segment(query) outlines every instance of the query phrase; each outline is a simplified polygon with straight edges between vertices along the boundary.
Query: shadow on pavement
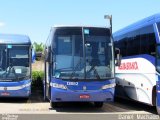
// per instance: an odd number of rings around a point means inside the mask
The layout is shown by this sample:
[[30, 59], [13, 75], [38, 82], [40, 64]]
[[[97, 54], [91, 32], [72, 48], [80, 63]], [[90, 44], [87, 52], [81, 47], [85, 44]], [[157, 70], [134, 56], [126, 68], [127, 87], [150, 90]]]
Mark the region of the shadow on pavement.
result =
[[64, 103], [59, 103], [57, 107], [55, 108], [50, 108], [50, 110], [56, 110], [56, 112], [60, 112], [75, 113], [83, 113], [81, 112], [86, 113], [102, 113], [106, 112], [104, 108], [103, 110], [103, 106], [102, 108], [98, 108], [94, 107], [93, 103], [87, 102], [62, 102]]
[[[46, 109], [48, 109], [52, 111], [60, 112], [65, 113], [109, 113], [122, 112], [126, 113], [129, 112], [146, 111], [143, 113], [148, 112], [153, 114], [157, 114], [156, 112], [156, 108], [152, 106], [151, 106], [141, 103], [129, 100], [127, 100], [120, 98], [115, 98], [115, 102], [111, 103], [105, 103], [103, 107], [101, 108], [96, 108], [93, 103], [85, 102], [74, 102], [64, 103], [60, 103], [57, 108], [53, 109], [54, 108], [49, 107], [49, 102], [46, 103], [48, 103], [46, 107]], [[41, 103], [45, 102], [43, 100], [42, 92], [38, 90], [32, 90], [32, 93], [28, 100], [27, 100], [23, 98], [0, 98], [0, 103], [21, 103], [19, 104], [28, 103]]]
[[105, 103], [103, 107], [102, 108], [98, 108], [94, 107], [95, 106], [91, 103], [87, 102], [86, 103], [80, 102], [74, 102], [64, 103], [60, 103], [59, 102], [58, 107], [54, 108], [50, 108], [50, 110], [56, 110], [56, 112], [61, 112], [66, 113], [64, 112], [75, 113], [82, 113], [80, 112], [87, 113], [107, 113], [124, 112], [125, 113], [130, 112], [134, 112], [132, 113], [137, 112], [138, 114], [138, 111], [144, 111], [144, 115], [146, 111], [147, 112], [154, 114], [157, 114], [156, 109], [156, 107], [151, 106], [141, 103], [133, 101], [120, 98], [115, 98], [115, 102], [111, 103]]
[[42, 103], [43, 102], [43, 98], [42, 93], [40, 90], [32, 90], [32, 92], [30, 96], [28, 97], [30, 98], [26, 98], [14, 97], [10, 97], [0, 98], [0, 103]]
[[131, 100], [127, 100], [122, 98], [117, 98], [116, 96], [115, 101], [112, 105], [115, 106], [122, 108], [126, 110], [141, 111], [145, 111], [153, 114], [157, 114], [156, 109], [156, 107], [154, 106], [152, 106], [142, 103]]

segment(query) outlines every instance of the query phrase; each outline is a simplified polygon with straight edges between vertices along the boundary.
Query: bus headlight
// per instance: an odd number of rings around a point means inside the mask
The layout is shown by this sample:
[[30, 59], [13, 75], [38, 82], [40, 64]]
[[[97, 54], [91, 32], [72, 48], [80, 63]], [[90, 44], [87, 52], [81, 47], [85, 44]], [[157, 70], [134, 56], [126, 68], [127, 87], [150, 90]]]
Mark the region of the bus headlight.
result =
[[66, 90], [68, 88], [66, 86], [62, 84], [52, 83], [51, 82], [51, 86], [55, 88], [64, 89]]
[[103, 90], [111, 88], [113, 88], [117, 85], [114, 83], [110, 84], [109, 84], [102, 86], [102, 88]]

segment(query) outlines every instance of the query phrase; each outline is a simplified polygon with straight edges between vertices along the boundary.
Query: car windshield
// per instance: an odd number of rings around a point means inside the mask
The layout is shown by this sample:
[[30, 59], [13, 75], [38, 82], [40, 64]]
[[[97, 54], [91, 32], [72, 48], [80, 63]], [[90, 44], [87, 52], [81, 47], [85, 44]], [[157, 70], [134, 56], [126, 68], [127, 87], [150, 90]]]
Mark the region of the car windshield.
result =
[[24, 79], [29, 76], [30, 76], [29, 61], [29, 47], [25, 46], [6, 45], [0, 45], [0, 81], [12, 81]]
[[104, 79], [113, 77], [113, 67], [112, 69], [113, 58], [112, 54], [113, 54], [112, 48], [112, 44], [108, 29], [100, 28], [90, 28], [75, 27], [71, 28], [59, 28], [55, 30], [53, 46], [53, 64], [53, 74], [56, 78], [69, 79]]

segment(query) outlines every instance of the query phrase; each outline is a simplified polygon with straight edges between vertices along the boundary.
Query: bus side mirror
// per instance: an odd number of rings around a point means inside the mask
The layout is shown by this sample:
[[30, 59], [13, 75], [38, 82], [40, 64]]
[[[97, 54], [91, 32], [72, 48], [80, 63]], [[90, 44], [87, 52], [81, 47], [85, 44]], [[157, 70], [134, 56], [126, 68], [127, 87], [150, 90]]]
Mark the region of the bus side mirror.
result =
[[34, 49], [32, 47], [32, 63], [34, 63], [36, 58], [36, 54]]
[[115, 52], [116, 60], [115, 64], [116, 66], [120, 66], [121, 64], [121, 60], [120, 49], [119, 48], [115, 48]]

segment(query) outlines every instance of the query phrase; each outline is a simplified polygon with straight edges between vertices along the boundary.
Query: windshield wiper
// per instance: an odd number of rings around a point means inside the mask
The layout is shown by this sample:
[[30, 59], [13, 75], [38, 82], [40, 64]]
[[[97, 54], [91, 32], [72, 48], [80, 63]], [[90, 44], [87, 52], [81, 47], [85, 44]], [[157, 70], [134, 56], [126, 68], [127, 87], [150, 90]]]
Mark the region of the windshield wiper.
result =
[[91, 68], [88, 72], [87, 70], [87, 74], [94, 70], [94, 72], [96, 75], [97, 79], [100, 79], [100, 77], [95, 67], [96, 66], [91, 66]]
[[71, 74], [70, 78], [71, 80], [74, 74], [75, 74], [76, 70], [79, 66], [81, 63], [81, 57], [79, 61], [74, 68], [72, 73]]
[[[18, 75], [16, 74], [15, 69], [13, 66], [9, 66], [8, 74], [7, 72], [7, 68], [6, 71], [6, 79], [9, 75], [9, 74], [13, 73], [14, 74], [16, 79], [18, 79]], [[10, 69], [13, 69], [13, 72], [11, 72], [12, 70]]]
[[25, 79], [29, 79], [31, 77], [29, 75], [27, 76], [16, 77], [19, 78], [16, 80], [21, 80], [22, 78]]

